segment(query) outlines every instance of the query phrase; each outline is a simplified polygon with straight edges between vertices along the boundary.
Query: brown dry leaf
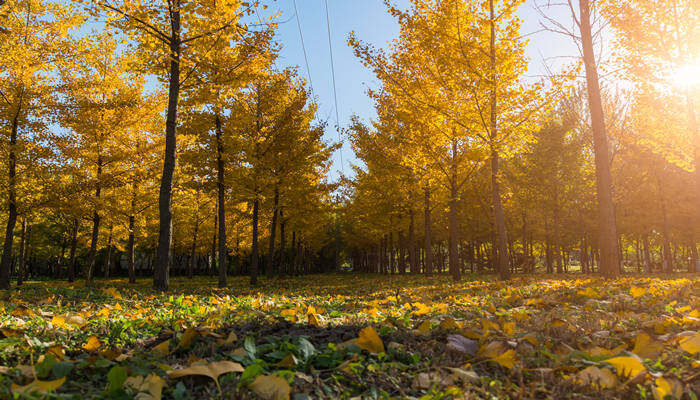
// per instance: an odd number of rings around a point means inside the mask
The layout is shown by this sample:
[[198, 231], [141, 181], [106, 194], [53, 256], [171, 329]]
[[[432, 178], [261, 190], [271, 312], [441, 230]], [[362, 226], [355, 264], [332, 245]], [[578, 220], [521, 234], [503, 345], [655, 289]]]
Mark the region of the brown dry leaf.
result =
[[440, 322], [440, 328], [444, 330], [455, 330], [460, 329], [460, 327], [459, 323], [452, 318], [451, 317], [447, 317]]
[[644, 359], [650, 359], [654, 360], [657, 359], [663, 350], [663, 344], [660, 342], [652, 338], [648, 334], [641, 332], [637, 337], [635, 341], [635, 345], [632, 352], [637, 355]]
[[679, 342], [679, 345], [681, 349], [693, 355], [697, 354], [700, 350], [700, 333], [696, 333], [689, 336], [682, 337]]
[[674, 399], [681, 399], [683, 392], [683, 386], [681, 382], [674, 378], [660, 377], [656, 379], [652, 388], [652, 392], [656, 400], [665, 400], [669, 396]]
[[63, 378], [55, 380], [49, 381], [45, 381], [35, 380], [28, 384], [23, 386], [20, 386], [13, 383], [11, 387], [12, 392], [25, 395], [28, 395], [34, 392], [38, 392], [43, 394], [48, 392], [53, 391], [62, 386], [66, 379], [64, 376]]
[[495, 362], [504, 367], [510, 369], [514, 367], [517, 361], [516, 354], [514, 350], [511, 349], [495, 357], [491, 357], [489, 361]]
[[492, 358], [504, 353], [507, 349], [507, 345], [503, 342], [499, 341], [494, 341], [484, 345], [479, 349], [478, 354], [483, 357], [488, 358]]
[[576, 378], [586, 385], [598, 386], [601, 388], [615, 388], [619, 383], [617, 376], [608, 369], [606, 368], [600, 368], [596, 366], [590, 366], [576, 374]]
[[125, 381], [125, 385], [133, 388], [140, 392], [134, 397], [139, 400], [160, 400], [162, 396], [162, 390], [166, 383], [161, 377], [156, 374], [150, 374], [145, 378], [142, 376], [130, 377]]
[[298, 365], [296, 359], [293, 354], [289, 353], [284, 359], [274, 365], [288, 368]]
[[0, 328], [0, 332], [6, 337], [9, 338], [14, 337], [18, 337], [24, 334], [24, 332], [25, 331], [16, 329], [10, 328]]
[[472, 370], [467, 370], [459, 368], [445, 367], [445, 369], [451, 372], [452, 378], [458, 381], [461, 381], [465, 383], [476, 383], [480, 382], [480, 378], [478, 374]]
[[228, 345], [232, 344], [237, 341], [238, 341], [238, 337], [235, 331], [231, 331], [228, 335], [226, 339], [222, 339], [218, 341], [218, 343], [224, 345]]
[[186, 376], [197, 375], [207, 376], [214, 380], [219, 388], [218, 378], [220, 375], [233, 372], [243, 372], [244, 370], [241, 364], [229, 361], [219, 361], [207, 364], [193, 365], [188, 368], [169, 371], [167, 373], [170, 377], [175, 379]]
[[152, 352], [156, 353], [157, 355], [164, 356], [168, 355], [170, 351], [169, 350], [171, 340], [169, 339], [168, 339], [152, 348]]
[[178, 346], [179, 349], [186, 349], [190, 347], [195, 338], [199, 335], [198, 331], [194, 328], [190, 327], [191, 328], [187, 328], [180, 339]]
[[48, 348], [47, 347], [46, 354], [50, 354], [54, 356], [58, 361], [62, 361], [63, 360], [65, 356], [65, 352], [64, 348], [60, 345], [55, 345]]
[[291, 389], [286, 380], [275, 375], [264, 375], [256, 378], [248, 387], [258, 396], [265, 400], [288, 400], [290, 397], [290, 393]]
[[385, 349], [382, 341], [373, 327], [369, 326], [364, 328], [359, 332], [357, 340], [357, 344], [359, 347], [368, 351], [371, 353], [381, 353], [385, 351]]
[[317, 315], [313, 313], [309, 313], [308, 315], [307, 313], [308, 321], [309, 325], [317, 327], [321, 325], [320, 324]]

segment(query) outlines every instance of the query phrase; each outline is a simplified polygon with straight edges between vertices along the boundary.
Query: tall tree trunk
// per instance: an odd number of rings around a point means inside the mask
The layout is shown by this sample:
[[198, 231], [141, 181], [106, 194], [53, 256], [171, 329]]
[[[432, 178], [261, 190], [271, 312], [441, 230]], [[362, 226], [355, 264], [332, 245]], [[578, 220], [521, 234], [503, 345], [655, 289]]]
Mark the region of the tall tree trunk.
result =
[[[215, 215], [214, 228], [214, 232], [212, 240], [211, 249], [211, 260], [209, 268], [210, 273], [213, 274], [216, 269], [216, 265], [217, 263], [216, 258], [217, 250], [216, 252], [217, 243], [218, 215]], [[217, 205], [217, 209], [218, 211], [218, 207]]]
[[216, 131], [217, 155], [217, 176], [218, 198], [218, 217], [219, 223], [218, 230], [219, 244], [218, 242], [219, 260], [219, 280], [218, 284], [221, 289], [227, 286], [227, 259], [226, 236], [225, 193], [224, 149], [223, 134], [220, 116], [217, 111], [215, 119]]
[[194, 271], [196, 255], [196, 250], [198, 234], [199, 224], [199, 218], [196, 214], [195, 221], [193, 231], [192, 244], [190, 253], [190, 257], [187, 274], [189, 279], [192, 279]]
[[449, 271], [454, 281], [461, 281], [461, 269], [459, 263], [457, 229], [457, 198], [458, 194], [457, 185], [457, 141], [453, 136], [452, 141], [452, 151], [450, 189], [449, 218], [448, 250], [449, 252]]
[[24, 271], [25, 267], [26, 244], [27, 240], [26, 233], [26, 217], [22, 218], [21, 231], [20, 248], [20, 252], [18, 265], [17, 272], [18, 276], [17, 281], [17, 285], [19, 286], [23, 284]]
[[169, 274], [172, 239], [172, 191], [174, 172], [176, 160], [176, 143], [177, 117], [180, 86], [180, 69], [181, 37], [179, 0], [177, 0], [176, 5], [170, 13], [171, 24], [169, 92], [165, 138], [165, 151], [159, 198], [159, 230], [158, 245], [154, 265], [154, 290], [166, 292], [169, 287]]
[[[500, 191], [499, 162], [499, 154], [494, 144], [491, 145], [491, 173], [492, 195], [494, 218], [494, 223], [497, 235], [497, 243], [494, 243], [498, 250], [497, 271], [501, 280], [509, 279], [510, 273], [508, 262], [509, 258], [507, 245], [508, 241], [505, 220]], [[496, 26], [493, 0], [489, 0], [490, 12], [490, 62], [491, 74], [490, 78], [492, 86], [490, 110], [490, 138], [492, 142], [497, 141], [498, 137], [497, 78], [497, 73], [496, 48], [495, 43], [496, 37], [495, 24]]]
[[555, 193], [554, 198], [555, 203], [553, 211], [554, 235], [554, 239], [553, 243], [555, 254], [556, 271], [559, 274], [563, 273], [562, 257], [561, 250], [561, 230], [559, 214], [559, 209], [557, 196]]
[[112, 257], [112, 239], [113, 227], [111, 226], [110, 225], [109, 232], [107, 250], [107, 255], [105, 265], [105, 280], [108, 280], [110, 276], [110, 272]]
[[259, 205], [260, 201], [256, 194], [253, 205], [252, 228], [252, 240], [250, 278], [250, 285], [257, 285], [258, 275], [258, 221]]
[[405, 239], [403, 231], [399, 230], [398, 235], [399, 256], [398, 261], [398, 269], [400, 274], [406, 274], [406, 253], [405, 255], [406, 249]]
[[415, 219], [413, 207], [411, 207], [409, 213], [410, 218], [409, 227], [409, 241], [408, 248], [409, 254], [410, 270], [411, 274], [418, 274], [418, 267], [416, 250], [415, 231]]
[[284, 211], [282, 207], [280, 207], [280, 257], [279, 263], [280, 269], [280, 275], [286, 274], [286, 245], [285, 228], [286, 222], [284, 218]]
[[588, 99], [591, 116], [591, 125], [593, 136], [596, 172], [596, 181], [598, 202], [599, 224], [600, 272], [607, 277], [613, 277], [619, 274], [619, 261], [617, 248], [617, 232], [612, 190], [612, 183], [610, 169], [610, 157], [608, 140], [605, 126], [603, 109], [597, 68], [593, 46], [593, 41], [590, 22], [590, 15], [589, 0], [579, 0], [580, 16], [580, 29], [583, 52], [583, 58], [586, 74]]
[[99, 235], [99, 227], [101, 218], [99, 212], [98, 212], [101, 195], [101, 184], [103, 160], [101, 150], [98, 150], [97, 165], [96, 179], [95, 200], [96, 202], [92, 220], [93, 224], [92, 228], [91, 241], [86, 272], [86, 285], [91, 285], [92, 283]]
[[68, 275], [68, 282], [74, 282], [75, 278], [75, 264], [76, 258], [77, 236], [79, 226], [79, 222], [77, 218], [74, 218], [72, 223], [71, 240], [71, 245], [69, 254]]
[[0, 289], [10, 289], [10, 284], [12, 250], [14, 235], [14, 230], [18, 216], [16, 200], [16, 148], [18, 132], [19, 118], [21, 111], [22, 97], [20, 97], [20, 101], [18, 105], [11, 124], [8, 160], [8, 216], [3, 247], [2, 257], [0, 261]]
[[647, 273], [651, 273], [652, 271], [652, 266], [649, 245], [648, 235], [646, 233], [643, 237], [643, 243], [644, 259], [645, 269]]
[[267, 270], [267, 277], [272, 278], [277, 271], [274, 260], [274, 254], [276, 233], [277, 221], [278, 217], [279, 197], [279, 182], [275, 184], [274, 191], [273, 208], [273, 212], [270, 229], [270, 235], [266, 266]]
[[689, 244], [691, 257], [690, 258], [690, 263], [688, 267], [688, 272], [692, 273], [695, 272], [700, 272], [698, 269], [698, 256], [697, 247], [694, 238], [692, 236]]
[[129, 232], [127, 249], [128, 267], [128, 271], [129, 281], [131, 284], [135, 283], [135, 224], [136, 204], [137, 188], [137, 184], [134, 180], [132, 183], [132, 195], [130, 208], [129, 222], [129, 226], [128, 230]]
[[425, 187], [425, 198], [424, 196], [425, 209], [424, 213], [425, 215], [425, 225], [424, 229], [425, 233], [424, 256], [424, 273], [428, 275], [432, 274], [433, 268], [433, 262], [431, 230], [431, 217], [430, 194], [430, 188], [427, 184]]

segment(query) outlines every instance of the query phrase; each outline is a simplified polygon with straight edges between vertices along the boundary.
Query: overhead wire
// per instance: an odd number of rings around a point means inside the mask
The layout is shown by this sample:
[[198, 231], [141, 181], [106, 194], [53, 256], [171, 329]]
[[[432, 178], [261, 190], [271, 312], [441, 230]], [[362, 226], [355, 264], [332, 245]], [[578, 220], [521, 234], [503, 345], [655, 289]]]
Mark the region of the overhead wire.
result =
[[297, 24], [300, 38], [304, 56], [307, 74], [308, 76], [309, 84], [313, 101], [315, 102], [315, 97], [311, 75], [310, 70], [307, 52], [305, 45], [304, 37], [302, 31], [298, 9], [296, 0], [293, 0], [294, 7]]
[[337, 97], [336, 79], [335, 75], [334, 60], [332, 43], [331, 34], [331, 27], [329, 13], [328, 0], [325, 0], [326, 18], [327, 23], [328, 39], [330, 56], [332, 77], [333, 91], [335, 108], [336, 120], [336, 124], [337, 132], [340, 143], [340, 153], [341, 171], [344, 176], [345, 172], [344, 169], [343, 150], [343, 146], [344, 142], [341, 133], [340, 125], [339, 120], [339, 113]]

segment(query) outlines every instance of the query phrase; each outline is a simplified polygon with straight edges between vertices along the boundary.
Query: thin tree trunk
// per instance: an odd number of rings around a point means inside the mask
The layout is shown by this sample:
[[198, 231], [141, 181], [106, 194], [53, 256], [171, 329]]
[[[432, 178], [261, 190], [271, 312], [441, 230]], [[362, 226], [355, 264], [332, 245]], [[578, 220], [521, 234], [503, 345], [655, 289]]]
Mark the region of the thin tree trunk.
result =
[[286, 245], [285, 228], [286, 222], [284, 218], [283, 208], [281, 206], [280, 208], [280, 257], [279, 263], [280, 269], [280, 275], [286, 274]]
[[196, 254], [196, 250], [198, 234], [199, 224], [199, 218], [196, 214], [193, 232], [192, 243], [190, 254], [190, 257], [187, 274], [189, 279], [192, 279], [194, 271]]
[[252, 247], [250, 275], [250, 285], [257, 285], [258, 275], [258, 225], [259, 201], [257, 194], [253, 204], [252, 229]]
[[591, 126], [593, 133], [596, 173], [596, 181], [598, 202], [599, 224], [600, 272], [607, 277], [613, 277], [619, 275], [619, 261], [617, 248], [617, 231], [614, 206], [613, 202], [609, 147], [605, 126], [603, 109], [597, 68], [593, 46], [593, 41], [590, 22], [590, 15], [589, 0], [579, 0], [580, 16], [580, 28], [587, 85], [588, 99], [591, 116]]
[[275, 242], [277, 222], [278, 217], [279, 195], [279, 182], [275, 184], [274, 190], [273, 211], [270, 229], [270, 235], [266, 266], [267, 270], [267, 274], [268, 278], [272, 278], [277, 271], [277, 269], [274, 264], [274, 256]]
[[409, 243], [408, 248], [409, 254], [410, 270], [411, 274], [417, 274], [419, 271], [417, 260], [415, 234], [415, 219], [413, 207], [411, 207], [409, 213], [410, 220], [409, 225]]
[[129, 217], [129, 233], [127, 249], [129, 282], [132, 284], [135, 283], [135, 221], [136, 205], [137, 185], [135, 181], [131, 183], [132, 185], [131, 211]]
[[224, 149], [223, 137], [223, 133], [220, 116], [217, 111], [215, 120], [216, 130], [217, 156], [217, 176], [218, 198], [218, 216], [219, 224], [218, 228], [219, 274], [219, 280], [218, 284], [221, 289], [227, 286], [227, 259], [226, 236], [225, 191]]
[[23, 280], [25, 264], [26, 246], [26, 217], [22, 219], [21, 230], [20, 253], [17, 271], [18, 278], [17, 279], [17, 285], [20, 286], [23, 284]]
[[647, 273], [651, 273], [652, 271], [651, 256], [650, 257], [649, 243], [648, 236], [646, 233], [643, 237], [643, 243], [644, 259], [645, 269]]
[[92, 283], [99, 235], [99, 227], [101, 218], [98, 211], [101, 194], [101, 185], [103, 160], [100, 148], [98, 151], [97, 164], [96, 181], [95, 198], [96, 202], [92, 220], [93, 224], [92, 229], [90, 249], [88, 256], [88, 260], [86, 272], [86, 285], [91, 285]]
[[211, 249], [211, 262], [209, 268], [210, 268], [210, 272], [209, 273], [213, 274], [216, 269], [216, 253], [217, 239], [218, 215], [215, 215], [214, 228], [214, 232], [212, 240]]
[[165, 142], [165, 151], [159, 198], [159, 230], [158, 245], [154, 265], [154, 290], [166, 292], [169, 287], [169, 274], [172, 239], [172, 189], [176, 158], [176, 138], [178, 105], [180, 88], [180, 62], [181, 43], [180, 34], [181, 30], [179, 0], [170, 13], [171, 25], [169, 95], [166, 123]]
[[16, 200], [16, 148], [18, 132], [19, 118], [21, 111], [22, 97], [20, 97], [20, 101], [18, 105], [11, 124], [10, 135], [8, 161], [8, 216], [3, 247], [2, 257], [0, 261], [0, 289], [10, 289], [10, 284], [12, 250], [14, 235], [14, 230], [18, 216]]
[[72, 223], [71, 240], [71, 244], [69, 256], [70, 260], [69, 259], [68, 274], [68, 282], [74, 282], [75, 278], [75, 265], [76, 257], [77, 237], [79, 222], [77, 218], [74, 218]]
[[428, 275], [432, 274], [433, 270], [432, 238], [431, 237], [431, 222], [430, 189], [427, 184], [425, 187], [425, 212], [424, 210], [425, 218], [425, 225], [424, 229], [425, 233], [424, 266], [424, 273]]
[[112, 236], [113, 228], [114, 227], [110, 226], [108, 240], [107, 251], [107, 255], [105, 265], [105, 280], [108, 280], [110, 276], [111, 261], [112, 255]]

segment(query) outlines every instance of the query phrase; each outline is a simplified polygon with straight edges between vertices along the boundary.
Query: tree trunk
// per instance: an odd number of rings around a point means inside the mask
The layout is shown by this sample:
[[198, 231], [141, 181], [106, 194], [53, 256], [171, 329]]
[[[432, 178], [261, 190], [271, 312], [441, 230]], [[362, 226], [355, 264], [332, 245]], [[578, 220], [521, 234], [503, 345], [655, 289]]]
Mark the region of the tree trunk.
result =
[[216, 257], [217, 235], [218, 219], [218, 215], [215, 215], [214, 228], [214, 232], [212, 240], [211, 249], [211, 260], [209, 268], [209, 273], [213, 274], [216, 269]]
[[459, 263], [457, 229], [457, 150], [457, 142], [454, 137], [452, 140], [452, 153], [450, 191], [449, 216], [449, 232], [448, 237], [449, 264], [449, 270], [453, 280], [457, 282], [461, 280], [461, 269]]
[[608, 140], [604, 120], [604, 116], [597, 68], [593, 46], [593, 41], [590, 22], [589, 0], [579, 0], [580, 14], [580, 29], [583, 52], [583, 58], [586, 74], [587, 87], [589, 107], [591, 115], [591, 126], [593, 133], [596, 173], [596, 181], [598, 202], [599, 224], [600, 272], [607, 277], [613, 277], [619, 275], [619, 263], [617, 247], [617, 233], [612, 191], [612, 183], [610, 169], [610, 158]]
[[223, 137], [223, 133], [220, 116], [217, 111], [215, 119], [216, 131], [217, 155], [217, 176], [218, 198], [218, 217], [219, 223], [218, 230], [219, 274], [219, 288], [224, 288], [227, 284], [227, 259], [226, 236], [225, 191], [224, 150]]
[[18, 216], [16, 200], [16, 148], [18, 132], [19, 118], [21, 111], [22, 97], [20, 97], [20, 102], [18, 105], [11, 124], [8, 160], [8, 216], [3, 247], [2, 257], [0, 261], [0, 289], [10, 289], [10, 284], [12, 250], [14, 235], [14, 230]]
[[176, 138], [178, 105], [180, 88], [180, 54], [181, 50], [180, 27], [180, 10], [178, 6], [170, 12], [171, 27], [169, 92], [165, 138], [165, 151], [159, 198], [159, 230], [158, 245], [154, 265], [154, 290], [166, 292], [169, 286], [169, 274], [172, 238], [172, 193], [173, 179], [176, 160]]
[[108, 280], [110, 276], [111, 261], [112, 255], [112, 236], [113, 228], [114, 227], [110, 226], [108, 240], [107, 251], [107, 255], [105, 265], [105, 280]]
[[430, 189], [427, 184], [425, 187], [425, 212], [424, 210], [425, 218], [425, 229], [424, 269], [424, 273], [428, 275], [432, 274], [433, 268], [432, 240], [431, 235], [431, 219], [430, 196]]
[[274, 264], [274, 257], [275, 241], [277, 222], [278, 217], [279, 195], [279, 182], [275, 184], [274, 191], [273, 212], [270, 229], [270, 235], [266, 266], [267, 270], [267, 274], [268, 278], [272, 278], [277, 271], [277, 269]]
[[253, 204], [252, 229], [252, 241], [250, 277], [250, 285], [257, 285], [258, 275], [258, 225], [259, 201], [257, 194]]
[[17, 279], [17, 285], [19, 286], [23, 284], [24, 270], [25, 266], [26, 244], [26, 218], [22, 218], [21, 230], [20, 253], [17, 271], [18, 278]]
[[648, 235], [646, 233], [643, 238], [643, 243], [644, 259], [645, 269], [647, 273], [651, 273], [652, 271], [652, 267], [650, 254], [649, 245]]
[[195, 264], [196, 252], [197, 241], [199, 225], [199, 219], [197, 214], [195, 220], [193, 232], [192, 243], [190, 254], [190, 257], [187, 274], [189, 279], [193, 278]]
[[102, 157], [101, 150], [98, 151], [96, 179], [95, 200], [96, 202], [92, 220], [93, 222], [90, 248], [86, 272], [86, 285], [91, 285], [92, 283], [99, 235], [100, 215], [98, 211], [99, 207], [99, 203], [101, 196], [101, 182], [103, 161]]
[[68, 282], [74, 282], [75, 278], [75, 263], [76, 257], [77, 237], [79, 222], [77, 218], [74, 218], [72, 223], [71, 240], [71, 245], [69, 255], [68, 278]]
[[280, 208], [280, 257], [279, 263], [280, 269], [280, 275], [286, 274], [286, 245], [285, 228], [286, 222], [284, 218], [283, 208]]
[[132, 184], [132, 188], [131, 211], [129, 217], [129, 227], [128, 229], [129, 233], [127, 249], [128, 267], [129, 282], [132, 284], [135, 283], [135, 221], [136, 205], [137, 185], [135, 181]]
[[409, 230], [409, 241], [408, 248], [409, 254], [410, 270], [411, 274], [417, 274], [418, 272], [417, 254], [416, 253], [415, 230], [414, 211], [411, 206], [409, 213], [410, 217]]

